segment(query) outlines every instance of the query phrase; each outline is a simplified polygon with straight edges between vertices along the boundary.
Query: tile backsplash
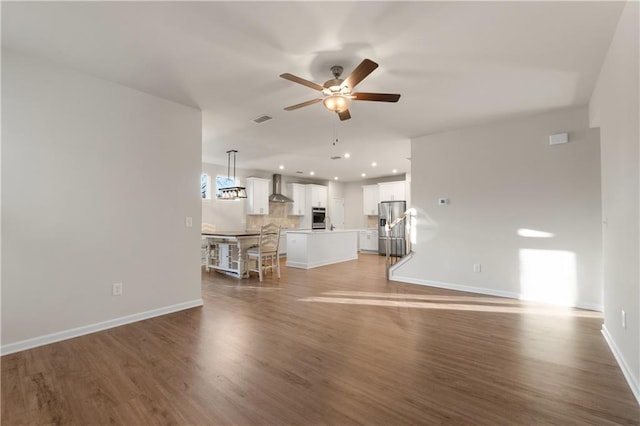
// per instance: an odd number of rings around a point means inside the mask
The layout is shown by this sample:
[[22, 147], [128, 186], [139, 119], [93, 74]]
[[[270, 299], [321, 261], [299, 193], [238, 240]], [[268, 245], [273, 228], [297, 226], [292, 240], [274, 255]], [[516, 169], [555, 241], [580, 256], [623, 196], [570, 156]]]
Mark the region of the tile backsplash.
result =
[[377, 228], [378, 226], [378, 216], [374, 216], [370, 215], [368, 216], [367, 217], [367, 223], [366, 227], [369, 228]]
[[300, 216], [287, 216], [287, 203], [279, 203], [269, 202], [269, 215], [246, 215], [246, 229], [257, 229], [268, 223], [273, 223], [283, 228], [288, 228], [290, 229], [299, 228], [300, 224]]

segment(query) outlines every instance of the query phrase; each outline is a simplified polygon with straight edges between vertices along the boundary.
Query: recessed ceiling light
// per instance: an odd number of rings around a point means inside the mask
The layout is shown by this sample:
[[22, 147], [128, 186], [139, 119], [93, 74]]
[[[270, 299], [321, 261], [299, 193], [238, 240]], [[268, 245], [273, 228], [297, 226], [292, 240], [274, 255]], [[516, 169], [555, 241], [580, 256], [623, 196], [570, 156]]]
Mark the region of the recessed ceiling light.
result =
[[361, 175], [362, 177], [366, 177], [366, 173], [362, 173]]
[[344, 158], [350, 158], [350, 154], [349, 153], [345, 153], [344, 156]]
[[314, 171], [310, 171], [309, 174], [311, 175], [315, 175], [315, 172]]
[[281, 170], [285, 169], [284, 168], [284, 165], [280, 165], [279, 168]]
[[392, 172], [393, 173], [395, 173], [393, 174], [397, 173], [397, 169], [393, 169]]
[[338, 180], [340, 179], [336, 176], [335, 178], [334, 176], [334, 180]]
[[371, 165], [372, 167], [376, 167], [377, 165], [377, 163], [376, 162], [372, 162]]

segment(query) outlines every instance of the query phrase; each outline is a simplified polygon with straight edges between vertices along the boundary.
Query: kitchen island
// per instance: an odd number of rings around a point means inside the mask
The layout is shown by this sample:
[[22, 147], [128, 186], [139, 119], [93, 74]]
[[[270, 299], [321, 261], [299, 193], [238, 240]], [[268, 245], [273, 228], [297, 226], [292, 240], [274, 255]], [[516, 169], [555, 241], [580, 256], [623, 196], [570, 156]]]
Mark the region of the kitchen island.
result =
[[354, 260], [358, 258], [358, 230], [337, 230], [332, 231], [324, 230], [288, 230], [287, 235], [287, 255], [286, 266], [295, 268], [308, 269], [331, 264]]
[[260, 231], [218, 231], [214, 233], [200, 234], [207, 240], [206, 259], [206, 268], [207, 272], [211, 269], [239, 278], [248, 278], [248, 273], [246, 253], [247, 249], [257, 244], [260, 237]]

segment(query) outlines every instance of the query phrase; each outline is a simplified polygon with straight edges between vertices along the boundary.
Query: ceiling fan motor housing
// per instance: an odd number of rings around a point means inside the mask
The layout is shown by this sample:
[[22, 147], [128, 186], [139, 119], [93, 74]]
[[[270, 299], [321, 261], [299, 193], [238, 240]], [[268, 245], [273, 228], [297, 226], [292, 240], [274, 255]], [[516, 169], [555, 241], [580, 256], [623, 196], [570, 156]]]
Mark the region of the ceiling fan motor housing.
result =
[[364, 59], [351, 73], [346, 79], [339, 78], [344, 70], [342, 66], [335, 65], [330, 68], [334, 78], [327, 81], [321, 86], [315, 83], [288, 73], [281, 74], [280, 77], [305, 86], [323, 93], [321, 97], [284, 108], [289, 111], [322, 102], [327, 109], [337, 113], [341, 121], [347, 120], [351, 118], [349, 107], [352, 100], [367, 101], [390, 102], [397, 102], [400, 97], [400, 94], [372, 93], [352, 93], [355, 86], [377, 68], [378, 64], [369, 59]]
[[323, 85], [324, 89], [328, 89], [332, 92], [339, 92], [341, 88], [341, 85], [343, 81], [342, 79], [330, 79], [332, 80], [327, 80]]
[[335, 79], [339, 79], [343, 71], [344, 70], [342, 66], [336, 65], [335, 65], [330, 68], [330, 69]]

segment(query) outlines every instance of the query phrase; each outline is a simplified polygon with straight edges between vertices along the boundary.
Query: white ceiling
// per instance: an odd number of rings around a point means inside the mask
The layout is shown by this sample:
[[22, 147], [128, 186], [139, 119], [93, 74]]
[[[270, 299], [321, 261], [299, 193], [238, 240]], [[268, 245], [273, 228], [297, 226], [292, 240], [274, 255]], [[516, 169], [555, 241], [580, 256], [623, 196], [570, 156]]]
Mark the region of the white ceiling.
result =
[[[426, 134], [534, 112], [587, 103], [624, 4], [608, 1], [600, 2], [326, 2], [2, 2], [2, 46], [41, 57], [139, 90], [203, 110], [203, 161], [226, 165], [226, 149], [238, 149], [238, 167], [295, 175], [295, 171], [316, 171], [316, 178], [331, 179], [336, 175], [343, 181], [360, 180], [363, 172], [369, 177], [390, 175], [393, 168], [401, 173], [410, 171], [410, 139]], [[334, 64], [343, 65], [345, 77], [364, 57], [378, 62], [380, 66], [357, 87], [361, 91], [403, 94], [398, 103], [355, 102], [350, 109], [353, 119], [342, 122], [318, 104], [288, 113], [282, 108], [317, 97], [317, 92], [278, 77], [284, 71], [321, 84], [331, 77], [329, 69]], [[250, 120], [266, 113], [274, 119], [258, 126]], [[349, 159], [329, 160], [346, 152], [353, 154]]]

